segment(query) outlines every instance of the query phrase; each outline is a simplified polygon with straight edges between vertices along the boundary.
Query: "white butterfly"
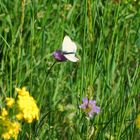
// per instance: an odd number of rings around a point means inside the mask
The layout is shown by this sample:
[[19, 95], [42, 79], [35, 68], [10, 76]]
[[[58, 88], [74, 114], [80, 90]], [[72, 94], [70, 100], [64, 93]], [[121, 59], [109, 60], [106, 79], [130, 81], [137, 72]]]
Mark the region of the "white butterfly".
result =
[[70, 60], [68, 61], [77, 62], [79, 60], [76, 56], [75, 58], [75, 55], [77, 48], [76, 44], [71, 40], [69, 36], [66, 35], [63, 40], [62, 45], [62, 52], [64, 56], [65, 58], [66, 56], [66, 59]]

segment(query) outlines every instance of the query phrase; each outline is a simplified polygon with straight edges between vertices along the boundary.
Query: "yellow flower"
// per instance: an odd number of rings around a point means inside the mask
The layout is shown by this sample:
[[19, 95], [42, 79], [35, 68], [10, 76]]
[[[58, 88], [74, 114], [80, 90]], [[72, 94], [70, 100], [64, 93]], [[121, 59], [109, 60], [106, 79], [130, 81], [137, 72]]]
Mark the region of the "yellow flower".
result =
[[139, 114], [136, 119], [136, 124], [137, 128], [140, 128], [140, 114]]
[[6, 117], [8, 114], [7, 110], [4, 108], [2, 108], [1, 112], [1, 116], [4, 117]]
[[17, 119], [21, 120], [22, 119], [23, 119], [29, 123], [31, 123], [34, 119], [38, 120], [39, 118], [39, 108], [38, 108], [34, 99], [31, 95], [30, 97], [28, 90], [27, 92], [25, 87], [21, 89], [19, 89], [17, 90], [19, 94], [18, 97], [17, 103], [17, 107], [18, 111], [16, 115]]
[[23, 118], [23, 113], [19, 112], [20, 113], [16, 114], [16, 117], [18, 120], [22, 120]]
[[29, 93], [30, 92], [26, 91], [26, 87], [21, 88], [23, 89], [17, 88], [16, 87], [16, 91], [17, 91], [19, 95], [24, 96], [25, 95], [29, 95]]
[[10, 139], [10, 134], [8, 133], [4, 133], [0, 136], [4, 139]]
[[14, 130], [13, 135], [14, 138], [17, 139], [17, 134], [18, 136], [19, 131], [21, 128], [20, 124], [18, 122], [14, 122], [12, 125], [11, 131]]
[[18, 135], [21, 128], [20, 124], [17, 122], [12, 122], [7, 119], [3, 119], [5, 120], [0, 119], [0, 131], [1, 129], [0, 133], [0, 137], [2, 137], [4, 139], [9, 139], [14, 138], [16, 140]]
[[6, 105], [10, 108], [12, 108], [15, 102], [16, 101], [12, 98], [8, 98], [7, 96], [6, 101]]

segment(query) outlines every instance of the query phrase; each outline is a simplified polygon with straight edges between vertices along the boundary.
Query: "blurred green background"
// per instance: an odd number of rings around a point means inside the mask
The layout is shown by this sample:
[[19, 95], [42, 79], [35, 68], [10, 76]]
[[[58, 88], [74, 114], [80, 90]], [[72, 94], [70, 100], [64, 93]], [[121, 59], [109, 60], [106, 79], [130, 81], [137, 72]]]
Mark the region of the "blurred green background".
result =
[[[15, 0], [11, 1], [7, 0], [1, 0], [0, 3], [0, 92], [0, 105], [2, 106], [5, 97], [16, 97], [15, 91], [15, 87], [21, 87], [26, 86], [30, 93], [35, 98], [40, 109], [40, 120], [30, 125], [24, 123], [18, 139], [23, 140], [27, 139], [66, 140], [87, 140], [91, 139], [98, 140], [138, 140], [140, 136], [139, 131], [135, 125], [135, 119], [140, 110], [139, 104], [140, 82], [140, 8], [140, 4], [139, 0], [51, 0]], [[55, 61], [52, 54], [56, 49], [60, 50], [64, 35], [69, 35], [72, 40], [77, 44], [77, 56], [81, 61], [74, 63], [68, 61], [62, 63], [58, 62], [52, 67]], [[97, 105], [101, 107], [101, 112], [89, 120], [84, 113], [78, 108], [81, 103], [84, 96], [97, 101]]]

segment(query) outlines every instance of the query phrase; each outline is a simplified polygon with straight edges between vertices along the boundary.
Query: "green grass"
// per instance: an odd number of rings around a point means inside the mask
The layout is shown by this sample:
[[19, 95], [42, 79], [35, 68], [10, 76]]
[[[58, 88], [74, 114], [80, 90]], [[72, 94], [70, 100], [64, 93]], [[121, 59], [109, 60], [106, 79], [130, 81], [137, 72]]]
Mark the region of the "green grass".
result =
[[[0, 5], [0, 92], [0, 105], [2, 108], [5, 97], [16, 97], [15, 87], [21, 87], [26, 86], [30, 93], [35, 98], [40, 109], [40, 119], [30, 125], [23, 122], [22, 129], [17, 139], [23, 140], [27, 139], [52, 140], [60, 139], [65, 140], [87, 140], [91, 139], [98, 140], [111, 140], [112, 136], [115, 140], [136, 140], [140, 138], [139, 131], [135, 125], [135, 119], [139, 111], [140, 102], [138, 96], [140, 92], [140, 7], [139, 1], [128, 0], [118, 3], [111, 0], [59, 0], [53, 1], [45, 0], [25, 1], [25, 7], [21, 5], [21, 1], [15, 0], [11, 1], [7, 0], [1, 0]], [[64, 35], [69, 35], [76, 43], [78, 47], [77, 52], [80, 61], [76, 63], [69, 62], [57, 63], [51, 68], [55, 61], [52, 55], [53, 51], [61, 47], [62, 42]], [[83, 97], [88, 97], [97, 101], [97, 105], [101, 107], [101, 112], [94, 115], [93, 119], [89, 120], [83, 112], [78, 107], [81, 103]]]

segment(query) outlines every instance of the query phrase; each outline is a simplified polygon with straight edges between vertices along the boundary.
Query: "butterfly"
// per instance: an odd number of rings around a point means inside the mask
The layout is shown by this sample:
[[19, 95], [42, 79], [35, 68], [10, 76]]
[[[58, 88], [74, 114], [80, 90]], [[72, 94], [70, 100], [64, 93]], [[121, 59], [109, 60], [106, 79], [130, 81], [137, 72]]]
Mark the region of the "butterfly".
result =
[[62, 45], [62, 50], [61, 48], [62, 52], [62, 53], [66, 59], [73, 62], [77, 62], [79, 59], [75, 56], [77, 48], [76, 44], [74, 44], [76, 43], [72, 41], [69, 36], [66, 35], [63, 40]]
[[62, 46], [61, 50], [56, 50], [53, 54], [54, 57], [57, 61], [62, 62], [68, 60], [72, 62], [77, 62], [79, 59], [76, 57], [75, 56], [77, 48], [76, 44], [71, 40], [69, 36], [66, 35], [63, 40], [62, 45]]

